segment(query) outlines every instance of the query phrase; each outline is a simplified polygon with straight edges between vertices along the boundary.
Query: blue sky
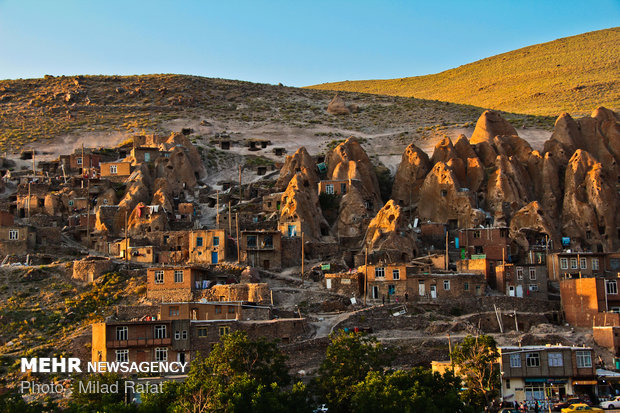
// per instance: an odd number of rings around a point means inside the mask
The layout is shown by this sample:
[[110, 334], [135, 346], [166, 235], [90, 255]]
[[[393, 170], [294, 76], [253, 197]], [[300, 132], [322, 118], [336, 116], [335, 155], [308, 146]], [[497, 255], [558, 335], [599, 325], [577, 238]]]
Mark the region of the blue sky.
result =
[[336, 1], [184, 0], [169, 1], [107, 0], [0, 0], [0, 79], [41, 77], [45, 75], [179, 73], [299, 86], [331, 81], [412, 76], [434, 73], [517, 48], [589, 31], [618, 26], [620, 21], [620, 0], [574, 1], [515, 0], [461, 1]]

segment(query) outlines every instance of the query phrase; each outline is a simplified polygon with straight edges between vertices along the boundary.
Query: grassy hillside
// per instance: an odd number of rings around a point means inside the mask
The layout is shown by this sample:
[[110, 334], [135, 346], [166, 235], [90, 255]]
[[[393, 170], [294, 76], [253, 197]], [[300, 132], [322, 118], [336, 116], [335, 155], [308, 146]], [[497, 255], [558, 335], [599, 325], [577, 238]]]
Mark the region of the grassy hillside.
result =
[[[144, 132], [167, 133], [171, 120], [180, 120], [181, 125], [202, 120], [218, 121], [221, 127], [237, 130], [253, 130], [267, 126], [286, 131], [286, 127], [316, 131], [316, 136], [329, 134], [333, 131], [358, 131], [364, 133], [406, 132], [409, 137], [421, 136], [426, 131], [474, 122], [484, 109], [478, 107], [417, 99], [354, 93], [341, 93], [348, 103], [355, 103], [361, 112], [346, 116], [331, 116], [325, 110], [334, 93], [330, 91], [311, 90], [238, 81], [181, 75], [156, 74], [137, 76], [83, 76], [59, 77], [47, 76], [41, 79], [0, 80], [0, 151], [18, 151], [23, 145], [34, 142], [50, 143], [67, 135], [78, 136], [100, 132], [128, 134]], [[552, 118], [505, 114], [516, 125], [541, 126], [548, 127], [554, 123]], [[105, 146], [106, 142], [102, 139], [98, 144]]]
[[309, 86], [314, 89], [338, 90], [432, 99], [520, 113], [553, 116], [565, 111], [575, 114], [585, 114], [602, 105], [616, 110], [620, 108], [620, 27], [587, 33], [524, 48], [491, 57], [433, 75], [385, 80], [348, 81]]

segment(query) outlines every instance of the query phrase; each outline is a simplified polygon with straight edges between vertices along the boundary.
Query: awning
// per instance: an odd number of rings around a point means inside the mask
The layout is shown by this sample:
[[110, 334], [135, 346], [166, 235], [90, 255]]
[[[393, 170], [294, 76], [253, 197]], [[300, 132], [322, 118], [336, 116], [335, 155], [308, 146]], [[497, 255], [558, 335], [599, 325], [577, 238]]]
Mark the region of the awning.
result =
[[572, 385], [595, 385], [598, 383], [597, 380], [580, 380], [576, 381], [573, 381]]

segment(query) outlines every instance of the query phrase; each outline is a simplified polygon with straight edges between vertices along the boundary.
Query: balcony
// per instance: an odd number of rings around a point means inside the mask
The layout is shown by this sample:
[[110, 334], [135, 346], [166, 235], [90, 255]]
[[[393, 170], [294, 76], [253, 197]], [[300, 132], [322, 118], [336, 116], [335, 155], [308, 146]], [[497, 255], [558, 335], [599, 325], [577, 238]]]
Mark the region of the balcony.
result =
[[158, 339], [154, 338], [140, 338], [124, 340], [108, 340], [105, 345], [109, 348], [120, 348], [139, 347], [162, 346], [167, 346], [171, 344], [171, 338], [169, 337], [167, 338]]

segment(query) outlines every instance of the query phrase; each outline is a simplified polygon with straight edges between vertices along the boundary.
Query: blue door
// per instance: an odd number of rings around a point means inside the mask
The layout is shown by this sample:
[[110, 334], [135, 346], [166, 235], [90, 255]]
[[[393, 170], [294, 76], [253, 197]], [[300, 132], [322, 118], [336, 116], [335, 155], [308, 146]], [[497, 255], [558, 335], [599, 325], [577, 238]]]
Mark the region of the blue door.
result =
[[296, 229], [295, 225], [288, 225], [288, 235], [289, 237], [293, 237], [296, 236], [296, 232], [295, 229]]
[[211, 254], [211, 258], [212, 264], [217, 264], [218, 262], [218, 252], [212, 252]]

